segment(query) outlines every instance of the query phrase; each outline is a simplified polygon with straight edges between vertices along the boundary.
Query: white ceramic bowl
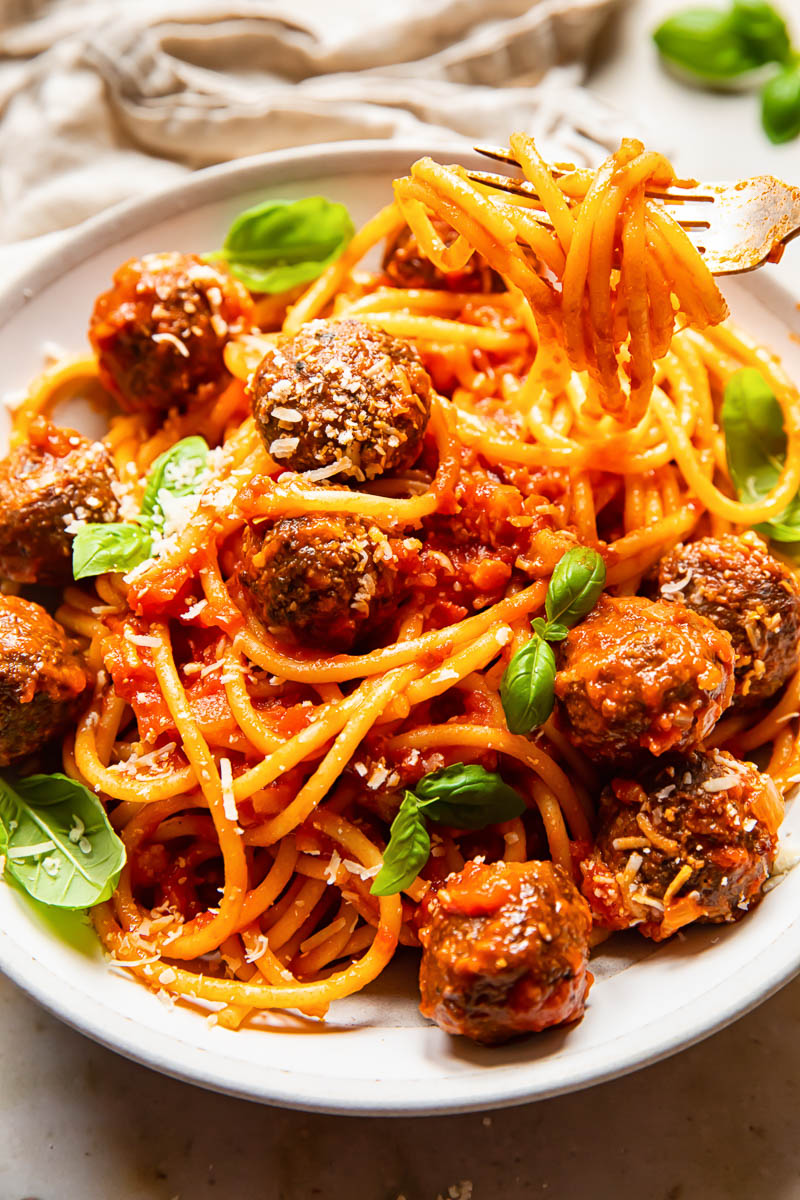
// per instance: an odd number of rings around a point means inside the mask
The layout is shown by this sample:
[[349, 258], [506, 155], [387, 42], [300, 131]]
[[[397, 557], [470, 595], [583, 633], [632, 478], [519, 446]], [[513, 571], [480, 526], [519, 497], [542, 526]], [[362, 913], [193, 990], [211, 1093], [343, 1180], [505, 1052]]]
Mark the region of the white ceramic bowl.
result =
[[[86, 919], [69, 914], [50, 921], [10, 887], [0, 883], [0, 968], [35, 1000], [77, 1029], [109, 1047], [158, 1070], [213, 1089], [261, 1101], [314, 1110], [386, 1115], [454, 1112], [517, 1103], [575, 1089], [631, 1071], [701, 1039], [765, 999], [800, 970], [800, 871], [789, 873], [754, 912], [737, 926], [696, 929], [658, 949], [634, 934], [610, 940], [593, 959], [596, 981], [583, 1022], [568, 1031], [555, 1031], [491, 1050], [450, 1038], [422, 1020], [417, 1011], [414, 956], [406, 951], [366, 993], [335, 1004], [325, 1025], [285, 1015], [266, 1016], [261, 1026], [234, 1032], [209, 1026], [202, 1012], [180, 1007], [169, 1009], [141, 985], [108, 969]], [[199, 173], [177, 187], [93, 221], [0, 296], [0, 356], [3, 390], [23, 389], [42, 363], [42, 344], [49, 340], [74, 349], [84, 348], [90, 305], [117, 265], [131, 255], [159, 249], [204, 250], [217, 247], [233, 215], [259, 199], [321, 193], [347, 204], [358, 223], [390, 198], [390, 181], [429, 148], [406, 144], [360, 143], [317, 147], [259, 157]], [[734, 315], [751, 333], [776, 350], [800, 378], [800, 346], [788, 336], [800, 327], [794, 300], [773, 283], [774, 270], [725, 285]], [[800, 805], [785, 823], [784, 838], [800, 845]]]

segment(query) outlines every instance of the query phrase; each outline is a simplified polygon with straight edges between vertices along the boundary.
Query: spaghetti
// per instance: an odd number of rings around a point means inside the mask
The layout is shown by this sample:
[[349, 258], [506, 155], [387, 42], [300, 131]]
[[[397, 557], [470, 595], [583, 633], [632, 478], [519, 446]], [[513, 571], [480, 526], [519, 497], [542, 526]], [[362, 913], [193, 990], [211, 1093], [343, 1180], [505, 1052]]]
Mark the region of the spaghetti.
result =
[[[691, 242], [647, 193], [681, 184], [666, 161], [631, 140], [596, 171], [551, 172], [530, 139], [515, 134], [510, 146], [541, 199], [538, 205], [473, 184], [462, 169], [423, 159], [395, 187], [395, 198], [285, 313], [283, 337], [321, 321], [330, 330], [353, 321], [413, 344], [434, 385], [429, 422], [417, 461], [360, 483], [288, 471], [261, 438], [251, 414], [247, 383], [264, 356], [280, 344], [275, 330], [252, 328], [225, 341], [226, 379], [156, 425], [146, 409], [112, 416], [105, 442], [133, 511], [141, 502], [145, 478], [160, 454], [185, 436], [200, 435], [212, 446], [210, 479], [143, 565], [66, 588], [56, 617], [81, 644], [97, 682], [89, 705], [64, 743], [64, 771], [100, 795], [128, 853], [115, 896], [92, 911], [96, 928], [113, 961], [167, 995], [200, 1000], [230, 1029], [260, 1010], [293, 1009], [314, 1017], [375, 979], [401, 944], [416, 945], [414, 910], [429, 889], [476, 855], [512, 863], [550, 857], [567, 872], [594, 836], [597, 773], [552, 720], [532, 738], [508, 733], [498, 691], [503, 672], [543, 608], [547, 581], [564, 550], [578, 543], [601, 551], [613, 593], [634, 596], [654, 564], [683, 539], [736, 532], [779, 515], [800, 488], [800, 403], [775, 358], [723, 321], [725, 304]], [[243, 530], [312, 516], [365, 522], [409, 560], [402, 602], [376, 633], [345, 654], [293, 646], [250, 604], [238, 572]], [[402, 789], [424, 774], [453, 762], [473, 762], [502, 771], [527, 800], [524, 816], [475, 834], [443, 826], [434, 833], [430, 861], [402, 894], [377, 897], [370, 892]], [[771, 492], [752, 502], [737, 500], [728, 471], [718, 409], [726, 380], [741, 366], [756, 366], [781, 405], [787, 442], [781, 474]], [[794, 675], [781, 699], [723, 718], [711, 740], [749, 754], [767, 747], [768, 771], [784, 794], [800, 775], [800, 674]], [[446, 285], [399, 287], [385, 273], [358, 269], [367, 252], [407, 230]], [[17, 441], [70, 390], [97, 386], [97, 361], [89, 358], [56, 366], [37, 382], [14, 420]], [[458, 290], [454, 283], [477, 254], [500, 282], [491, 290]], [[649, 843], [639, 828], [621, 842], [632, 856]], [[676, 871], [665, 903], [681, 890], [685, 877]]]

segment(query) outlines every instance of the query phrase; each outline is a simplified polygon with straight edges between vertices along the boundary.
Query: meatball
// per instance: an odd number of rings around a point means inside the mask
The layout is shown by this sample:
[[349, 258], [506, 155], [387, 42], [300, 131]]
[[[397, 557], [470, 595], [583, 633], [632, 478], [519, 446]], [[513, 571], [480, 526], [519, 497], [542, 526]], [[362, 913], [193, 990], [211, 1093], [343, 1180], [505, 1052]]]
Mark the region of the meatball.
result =
[[397, 566], [392, 546], [386, 535], [360, 518], [342, 514], [319, 514], [281, 520], [271, 526], [265, 524], [248, 526], [243, 539], [243, 564], [239, 574], [262, 620], [277, 636], [291, 635], [302, 644], [338, 651], [349, 650], [359, 635], [385, 617], [391, 605]]
[[[455, 292], [496, 292], [505, 290], [505, 283], [480, 254], [473, 254], [464, 267], [457, 271], [443, 273], [422, 252], [412, 231], [408, 226], [404, 226], [393, 240], [387, 241], [383, 261], [383, 271], [392, 285], [408, 289], [426, 289], [447, 290]], [[444, 243], [449, 246], [457, 237], [456, 231], [444, 221], [434, 216], [431, 221], [437, 233]]]
[[581, 864], [583, 890], [600, 924], [615, 929], [636, 925], [646, 937], [661, 941], [689, 922], [735, 922], [758, 901], [775, 857], [783, 803], [771, 778], [722, 750], [670, 756], [650, 766], [635, 779], [615, 778], [601, 796], [598, 831], [594, 853]]
[[571, 631], [559, 649], [559, 666], [555, 686], [558, 719], [570, 741], [592, 760], [622, 761], [643, 757], [643, 750], [658, 756], [671, 749], [687, 749], [701, 742], [730, 703], [733, 689], [733, 652], [729, 636], [719, 631], [709, 620], [681, 606], [649, 601], [642, 597], [612, 597], [604, 594], [588, 617]]
[[4, 766], [37, 750], [64, 729], [74, 717], [90, 681], [87, 673], [65, 632], [39, 605], [16, 597], [0, 595], [0, 766]]
[[270, 455], [281, 465], [296, 472], [335, 466], [337, 478], [372, 479], [386, 471], [410, 467], [419, 452], [430, 414], [432, 384], [414, 347], [382, 331], [351, 320], [333, 323], [320, 320], [305, 325], [293, 338], [285, 337], [267, 351], [250, 384], [255, 420]]
[[102, 443], [89, 441], [73, 430], [57, 427], [38, 417], [32, 424], [27, 442], [17, 447], [0, 465], [0, 576], [19, 582], [61, 586], [72, 580], [71, 552], [74, 529], [80, 524], [110, 522], [119, 518], [119, 507], [113, 490], [115, 476], [110, 456]]
[[126, 410], [163, 413], [175, 406], [185, 406], [204, 385], [218, 385], [224, 376], [223, 350], [228, 337], [244, 331], [251, 325], [253, 306], [248, 292], [229, 275], [193, 255], [172, 252], [152, 254], [126, 262], [115, 272], [111, 289], [97, 297], [88, 334], [98, 358], [100, 381]]
[[449, 876], [438, 890], [429, 892], [422, 904], [419, 919], [419, 935], [423, 948], [420, 971], [421, 1011], [448, 1033], [463, 1034], [478, 1042], [495, 1043], [581, 1018], [591, 981], [587, 968], [591, 919], [587, 905], [565, 872], [551, 862], [541, 861], [487, 864], [473, 859], [460, 872]]
[[657, 579], [660, 598], [670, 602], [679, 602], [700, 613], [731, 636], [735, 662], [734, 704], [740, 707], [756, 705], [771, 697], [798, 667], [800, 634], [800, 587], [794, 574], [771, 554], [756, 533], [747, 533], [741, 536], [706, 537], [690, 544], [678, 545], [659, 562]]

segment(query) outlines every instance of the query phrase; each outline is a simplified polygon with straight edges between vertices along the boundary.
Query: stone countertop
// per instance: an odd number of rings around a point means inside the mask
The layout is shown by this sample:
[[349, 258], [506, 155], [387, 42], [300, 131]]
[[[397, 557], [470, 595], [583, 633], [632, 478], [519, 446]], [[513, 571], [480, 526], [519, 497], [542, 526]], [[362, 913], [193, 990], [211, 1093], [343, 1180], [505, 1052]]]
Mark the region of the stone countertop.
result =
[[[0, 979], [0, 1200], [227, 1200], [230, 1196], [269, 1200], [397, 1200], [432, 1200], [450, 1193], [475, 1200], [526, 1200], [530, 1197], [607, 1200], [800, 1200], [800, 1118], [797, 1107], [800, 1078], [800, 979], [752, 1013], [705, 1042], [640, 1073], [577, 1094], [519, 1108], [458, 1117], [360, 1120], [280, 1111], [206, 1093], [134, 1065], [89, 1042], [33, 1006], [9, 983]], [[711, 178], [766, 171], [800, 179], [800, 141], [777, 149], [760, 132], [754, 97], [688, 90], [658, 68], [647, 34], [661, 15], [677, 7], [677, 0], [638, 0], [606, 31], [590, 80], [597, 93], [637, 115], [682, 169]]]

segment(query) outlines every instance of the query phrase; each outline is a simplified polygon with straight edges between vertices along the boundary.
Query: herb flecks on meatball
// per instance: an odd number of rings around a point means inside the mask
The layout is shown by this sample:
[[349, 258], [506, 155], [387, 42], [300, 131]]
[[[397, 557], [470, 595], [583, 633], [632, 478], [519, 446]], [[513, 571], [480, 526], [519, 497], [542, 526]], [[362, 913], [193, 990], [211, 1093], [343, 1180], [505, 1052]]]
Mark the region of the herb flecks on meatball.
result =
[[733, 653], [730, 638], [704, 617], [682, 606], [650, 601], [642, 597], [614, 597], [603, 594], [591, 614], [571, 631], [559, 649], [559, 668], [555, 685], [558, 719], [571, 742], [591, 759], [616, 761], [642, 757], [645, 750], [657, 756], [670, 750], [689, 749], [702, 741], [731, 702], [733, 687]]
[[800, 587], [793, 573], [770, 553], [756, 533], [747, 533], [741, 536], [727, 535], [717, 538], [707, 537], [691, 543], [677, 546], [659, 562], [658, 589], [661, 600], [681, 603], [706, 617], [731, 636], [735, 658], [735, 681], [734, 704], [743, 707], [758, 705], [774, 694], [797, 668], [800, 651]]
[[254, 417], [267, 450], [277, 463], [289, 470], [301, 472], [330, 468], [329, 475], [361, 481], [410, 466], [418, 454], [430, 415], [432, 385], [414, 347], [382, 331], [353, 320], [334, 322], [319, 320], [307, 324], [293, 337], [284, 337], [266, 353], [250, 384]]
[[229, 338], [247, 330], [252, 322], [253, 306], [249, 293], [231, 276], [191, 254], [171, 252], [150, 254], [124, 263], [115, 273], [112, 287], [97, 298], [90, 324], [89, 337], [98, 358], [100, 381], [126, 410], [163, 413], [174, 407], [184, 407], [207, 385], [219, 385], [225, 376], [223, 349]]
[[391, 542], [382, 531], [358, 517], [340, 514], [319, 514], [281, 520], [273, 525], [251, 525], [244, 534], [241, 579], [263, 621], [277, 637], [292, 637], [304, 645], [339, 651], [349, 650], [362, 633], [385, 617], [391, 606], [396, 575], [396, 558]]
[[111, 458], [102, 443], [89, 441], [73, 430], [57, 427], [38, 417], [32, 424], [27, 441], [14, 449], [0, 464], [0, 576], [17, 582], [62, 586], [72, 581], [71, 553], [74, 534], [82, 525], [116, 521], [120, 513], [114, 490], [116, 479]]
[[[473, 254], [464, 267], [457, 271], [443, 273], [424, 255], [413, 232], [408, 226], [404, 226], [392, 240], [387, 242], [383, 260], [383, 271], [389, 282], [395, 286], [408, 289], [428, 289], [472, 293], [487, 293], [505, 290], [505, 283], [480, 254]], [[434, 216], [431, 220], [435, 230], [447, 247], [458, 237], [456, 231], [444, 221]]]
[[484, 863], [475, 859], [426, 896], [419, 915], [419, 935], [423, 950], [420, 972], [421, 1011], [448, 1033], [463, 1034], [481, 1043], [495, 1043], [581, 1018], [591, 981], [587, 968], [591, 920], [587, 905], [565, 872], [552, 862]]
[[0, 596], [0, 768], [35, 752], [67, 727], [74, 718], [89, 683], [89, 677], [64, 630], [37, 604], [16, 597]]
[[592, 855], [581, 864], [584, 892], [599, 923], [614, 930], [635, 925], [645, 936], [661, 941], [691, 921], [716, 923], [737, 921], [758, 901], [774, 860], [783, 805], [772, 779], [721, 750], [671, 756], [632, 778], [615, 778], [601, 796], [596, 844]]

